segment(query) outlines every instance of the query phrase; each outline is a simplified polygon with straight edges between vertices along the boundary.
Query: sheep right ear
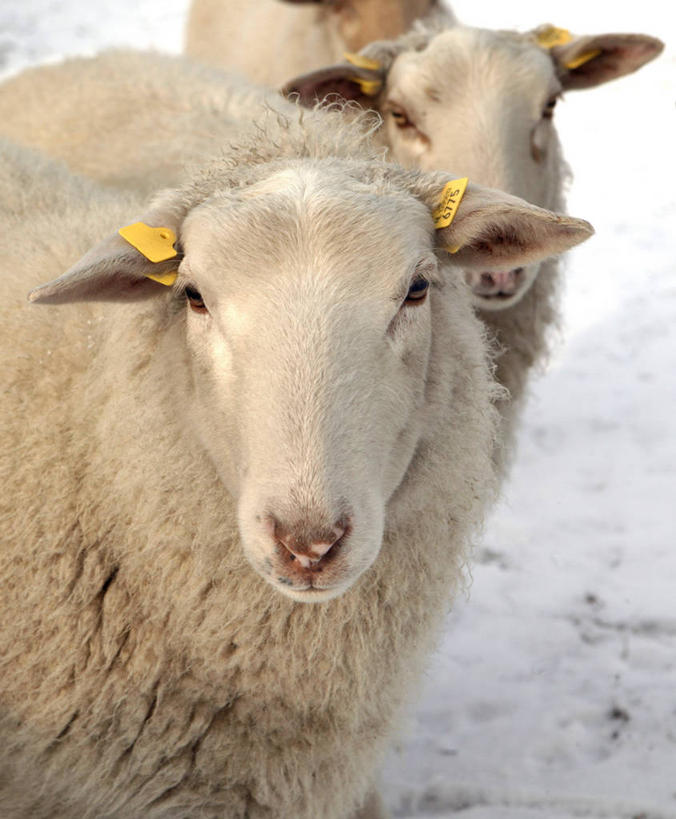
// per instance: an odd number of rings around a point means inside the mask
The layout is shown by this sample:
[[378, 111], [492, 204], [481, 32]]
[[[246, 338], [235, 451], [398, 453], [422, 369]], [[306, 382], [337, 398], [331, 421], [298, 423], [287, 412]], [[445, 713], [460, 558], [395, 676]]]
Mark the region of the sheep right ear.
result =
[[659, 55], [664, 47], [664, 43], [656, 38], [641, 34], [600, 34], [573, 38], [570, 42], [552, 47], [551, 54], [564, 90], [571, 90], [591, 88], [634, 72]]
[[32, 303], [55, 304], [83, 301], [112, 301], [141, 300], [161, 293], [164, 285], [172, 284], [181, 258], [177, 237], [181, 219], [172, 208], [156, 208], [147, 213], [141, 220], [110, 236], [93, 248], [63, 275], [31, 291], [27, 297]]
[[[437, 245], [451, 254], [452, 261], [466, 269], [490, 270], [507, 269], [524, 266], [561, 253], [589, 238], [594, 232], [592, 226], [584, 220], [556, 213], [534, 206], [523, 200], [500, 191], [469, 183], [464, 193], [458, 201], [450, 221], [440, 218], [439, 191], [429, 204], [434, 210]], [[455, 180], [444, 188], [445, 196], [457, 189]]]

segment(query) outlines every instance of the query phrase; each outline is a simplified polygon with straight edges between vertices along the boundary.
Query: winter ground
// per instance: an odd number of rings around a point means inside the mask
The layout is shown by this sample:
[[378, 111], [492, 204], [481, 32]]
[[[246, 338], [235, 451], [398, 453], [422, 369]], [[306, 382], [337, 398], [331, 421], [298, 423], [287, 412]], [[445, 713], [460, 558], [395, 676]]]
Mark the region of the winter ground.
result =
[[[512, 0], [501, 5], [454, 0], [459, 18], [470, 24], [526, 29], [550, 21], [578, 32], [633, 31], [655, 34], [668, 41], [666, 54], [634, 76], [591, 91], [572, 92], [557, 110], [558, 127], [576, 178], [569, 196], [569, 212], [592, 221], [597, 236], [569, 256], [564, 337], [545, 374], [534, 384], [511, 480], [477, 550], [470, 594], [457, 601], [407, 727], [384, 772], [384, 790], [397, 817], [436, 819], [676, 819], [676, 160], [676, 58], [672, 39], [676, 10], [662, 0], [610, 5], [572, 0], [562, 6], [549, 0]], [[97, 0], [2, 0], [0, 7], [0, 73], [72, 53], [90, 53], [112, 43], [180, 50], [186, 0]]]

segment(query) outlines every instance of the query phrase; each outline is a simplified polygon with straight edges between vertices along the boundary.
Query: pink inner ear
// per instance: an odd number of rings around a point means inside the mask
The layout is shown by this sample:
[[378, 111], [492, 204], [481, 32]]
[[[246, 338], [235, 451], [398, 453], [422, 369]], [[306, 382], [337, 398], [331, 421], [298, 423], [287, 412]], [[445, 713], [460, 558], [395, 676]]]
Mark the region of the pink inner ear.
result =
[[654, 43], [644, 41], [625, 46], [624, 44], [609, 52], [608, 58], [610, 66], [617, 72], [629, 73], [637, 69], [656, 56], [661, 50], [661, 48], [656, 48]]
[[312, 105], [330, 95], [335, 95], [347, 100], [357, 100], [364, 97], [358, 84], [346, 78], [330, 80], [316, 83], [309, 82], [303, 85], [300, 84], [292, 89], [292, 91], [299, 93], [301, 103], [305, 105]]
[[[660, 54], [664, 46], [660, 40], [644, 35], [602, 35], [588, 40], [583, 51], [593, 51], [598, 48], [602, 53], [570, 71], [564, 76], [564, 87], [571, 89], [582, 89], [592, 87], [629, 74], [637, 70]], [[564, 47], [563, 54], [571, 50]]]
[[352, 100], [362, 102], [371, 98], [365, 96], [358, 84], [346, 77], [329, 78], [317, 81], [310, 77], [305, 78], [301, 77], [296, 81], [292, 81], [282, 89], [282, 93], [286, 96], [297, 94], [301, 104], [310, 107], [330, 96], [335, 96], [345, 100]]
[[291, 80], [281, 89], [281, 93], [286, 96], [298, 93], [300, 104], [310, 107], [330, 95], [334, 95], [348, 101], [357, 101], [365, 108], [373, 108], [373, 97], [367, 96], [362, 89], [360, 81], [371, 83], [381, 83], [381, 76], [373, 71], [345, 64], [338, 64], [305, 74]]

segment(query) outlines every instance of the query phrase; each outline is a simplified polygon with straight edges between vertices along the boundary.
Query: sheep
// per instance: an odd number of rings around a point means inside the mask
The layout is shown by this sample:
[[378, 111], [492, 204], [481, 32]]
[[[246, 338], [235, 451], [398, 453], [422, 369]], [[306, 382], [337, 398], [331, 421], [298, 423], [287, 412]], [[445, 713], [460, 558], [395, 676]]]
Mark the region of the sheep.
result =
[[[436, 227], [432, 217], [450, 174], [410, 171], [388, 164], [365, 141], [362, 129], [326, 115], [323, 129], [299, 112], [242, 133], [239, 142], [175, 188], [157, 194], [144, 213], [141, 194], [115, 192], [42, 166], [30, 183], [36, 208], [7, 209], [2, 260], [2, 390], [0, 604], [2, 608], [0, 710], [0, 802], [13, 819], [170, 817], [375, 819], [383, 814], [373, 783], [375, 769], [460, 577], [469, 542], [493, 491], [494, 383], [483, 329], [460, 270], [493, 255], [510, 265], [564, 250], [590, 235], [591, 226], [470, 183], [451, 224]], [[138, 236], [125, 239], [116, 231], [141, 215], [163, 250], [156, 257]], [[15, 202], [25, 172], [1, 173], [0, 201]], [[1, 144], [0, 162], [18, 162], [17, 151]]]
[[[457, 26], [452, 28], [423, 24], [397, 40], [372, 43], [359, 53], [366, 63], [344, 62], [306, 74], [288, 82], [282, 90], [307, 104], [332, 93], [379, 111], [384, 122], [378, 135], [390, 158], [405, 166], [430, 170], [453, 166], [480, 183], [507, 191], [543, 207], [564, 210], [564, 189], [569, 177], [553, 120], [555, 106], [564, 91], [591, 88], [634, 71], [656, 57], [664, 47], [660, 40], [643, 34], [604, 34], [577, 37], [547, 24], [525, 34]], [[497, 380], [508, 389], [509, 399], [500, 403], [503, 420], [502, 449], [495, 454], [505, 474], [513, 452], [517, 423], [526, 395], [529, 373], [547, 358], [552, 328], [558, 324], [559, 259], [549, 259], [538, 265], [505, 270], [491, 264], [485, 271], [467, 271], [479, 314], [503, 352], [497, 362]]]
[[309, 70], [319, 68], [328, 62], [342, 60], [345, 52], [355, 52], [376, 39], [396, 37], [406, 32], [417, 18], [442, 20], [450, 26], [455, 21], [452, 13], [438, 0], [342, 0], [338, 3], [327, 0], [305, 0], [286, 2], [275, 0], [193, 0], [188, 16], [185, 51], [191, 57], [219, 67], [238, 70], [254, 81], [277, 87], [293, 76]]

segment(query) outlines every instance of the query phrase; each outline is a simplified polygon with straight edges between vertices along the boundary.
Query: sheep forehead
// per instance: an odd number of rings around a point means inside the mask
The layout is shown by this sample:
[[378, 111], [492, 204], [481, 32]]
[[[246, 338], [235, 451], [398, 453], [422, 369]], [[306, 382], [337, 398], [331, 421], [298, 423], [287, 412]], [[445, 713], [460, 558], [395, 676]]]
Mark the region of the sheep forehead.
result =
[[215, 289], [225, 274], [230, 284], [236, 276], [250, 281], [281, 277], [297, 279], [305, 273], [336, 278], [347, 287], [355, 281], [362, 287], [365, 275], [375, 286], [388, 290], [431, 246], [431, 217], [423, 204], [404, 192], [379, 190], [354, 178], [322, 168], [309, 167], [283, 169], [240, 191], [215, 194], [192, 211], [187, 217], [182, 233], [188, 266], [193, 272], [209, 279]]
[[517, 91], [540, 102], [542, 96], [552, 92], [557, 82], [550, 56], [526, 36], [510, 32], [464, 27], [457, 27], [443, 31], [432, 38], [425, 49], [419, 52], [405, 52], [394, 62], [389, 83], [391, 88], [400, 87], [412, 96], [424, 100], [429, 106], [429, 100], [444, 103], [464, 97], [471, 97], [474, 104], [478, 103], [477, 96], [492, 88], [497, 94], [507, 89], [512, 100]]

